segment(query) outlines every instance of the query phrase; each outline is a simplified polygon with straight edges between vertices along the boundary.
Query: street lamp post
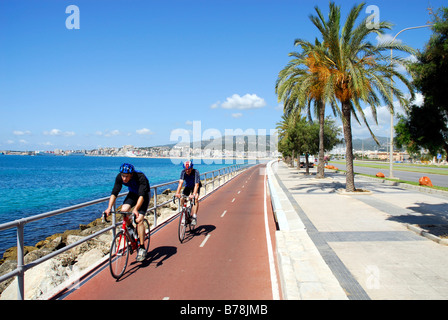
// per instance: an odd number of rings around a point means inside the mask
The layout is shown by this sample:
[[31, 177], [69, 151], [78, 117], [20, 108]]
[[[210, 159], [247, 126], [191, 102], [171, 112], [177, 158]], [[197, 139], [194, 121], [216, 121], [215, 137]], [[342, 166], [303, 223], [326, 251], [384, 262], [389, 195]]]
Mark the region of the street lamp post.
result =
[[[396, 179], [397, 179], [393, 174], [393, 150], [394, 130], [393, 122], [394, 120], [394, 112], [395, 111], [391, 110], [390, 127], [390, 140], [389, 157], [390, 163], [389, 178]], [[397, 33], [394, 37], [392, 41], [392, 42], [396, 40], [397, 36], [401, 33], [408, 30], [429, 27], [433, 26], [433, 24], [429, 24], [429, 25], [418, 26], [414, 27], [409, 27], [402, 30]], [[393, 55], [393, 51], [391, 48], [391, 62], [392, 64]], [[393, 99], [392, 92], [392, 88], [391, 91], [391, 99]], [[393, 80], [392, 81], [392, 76], [391, 79], [391, 85]]]

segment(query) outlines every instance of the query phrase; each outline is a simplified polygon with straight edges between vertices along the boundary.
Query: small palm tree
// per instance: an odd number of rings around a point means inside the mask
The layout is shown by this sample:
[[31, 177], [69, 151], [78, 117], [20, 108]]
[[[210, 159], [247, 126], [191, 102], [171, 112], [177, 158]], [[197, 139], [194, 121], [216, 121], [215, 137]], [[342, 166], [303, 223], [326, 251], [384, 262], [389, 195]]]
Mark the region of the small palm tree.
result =
[[413, 48], [394, 42], [383, 42], [375, 46], [366, 39], [370, 34], [382, 34], [393, 26], [388, 22], [380, 22], [377, 29], [368, 27], [368, 17], [356, 26], [355, 23], [364, 8], [365, 2], [354, 6], [349, 13], [344, 25], [341, 30], [340, 8], [330, 1], [328, 19], [327, 21], [317, 5], [315, 9], [317, 16], [310, 15], [311, 20], [321, 33], [325, 50], [319, 50], [320, 57], [319, 61], [324, 62], [328, 77], [321, 84], [325, 96], [333, 96], [341, 104], [341, 109], [338, 113], [342, 115], [343, 128], [346, 145], [346, 191], [355, 192], [353, 164], [351, 121], [352, 114], [359, 123], [359, 115], [369, 130], [373, 138], [378, 141], [371, 130], [361, 107], [361, 103], [369, 104], [376, 122], [376, 107], [380, 105], [382, 99], [393, 114], [393, 97], [397, 98], [402, 105], [406, 106], [406, 100], [403, 92], [397, 88], [391, 80], [394, 76], [405, 85], [414, 99], [413, 85], [401, 74], [397, 71], [396, 66], [405, 63], [403, 59], [398, 57], [392, 59], [382, 53], [392, 49], [410, 53], [414, 53]]

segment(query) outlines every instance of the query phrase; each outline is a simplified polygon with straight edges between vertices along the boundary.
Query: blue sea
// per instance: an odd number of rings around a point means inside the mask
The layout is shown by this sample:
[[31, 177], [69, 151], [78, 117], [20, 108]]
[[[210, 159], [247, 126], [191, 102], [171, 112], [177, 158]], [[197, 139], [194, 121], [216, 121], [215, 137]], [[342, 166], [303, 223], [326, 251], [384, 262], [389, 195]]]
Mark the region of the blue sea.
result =
[[[74, 156], [30, 156], [0, 155], [0, 224], [11, 221], [109, 196], [120, 165], [125, 162], [132, 163], [137, 170], [144, 172], [152, 186], [166, 182], [178, 180], [182, 166], [180, 160], [143, 158], [109, 157]], [[107, 207], [107, 202], [103, 203], [27, 224], [25, 228], [25, 246], [31, 246], [51, 235], [73, 229], [79, 228], [79, 224], [87, 224], [101, 216], [101, 212]], [[0, 231], [0, 258], [5, 250], [16, 245], [16, 228]], [[204, 160], [200, 163], [194, 162], [197, 169], [203, 173], [230, 166], [221, 160], [217, 160], [213, 163], [209, 160]], [[121, 192], [128, 191], [125, 186]], [[176, 188], [174, 183], [170, 188]], [[122, 199], [116, 202], [121, 203]]]

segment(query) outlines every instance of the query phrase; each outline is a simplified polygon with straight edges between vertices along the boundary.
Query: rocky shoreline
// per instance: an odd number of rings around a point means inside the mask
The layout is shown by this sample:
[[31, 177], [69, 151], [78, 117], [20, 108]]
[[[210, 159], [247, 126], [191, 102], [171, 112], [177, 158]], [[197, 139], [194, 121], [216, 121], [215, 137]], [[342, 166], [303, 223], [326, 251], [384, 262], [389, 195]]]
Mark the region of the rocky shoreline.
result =
[[[47, 294], [53, 289], [70, 278], [75, 277], [84, 270], [96, 263], [109, 253], [110, 247], [112, 240], [112, 232], [106, 232], [88, 241], [28, 270], [25, 274], [25, 300], [32, 300], [38, 299]], [[28, 246], [24, 247], [24, 263], [27, 264], [40, 258], [54, 251], [76, 242], [85, 237], [110, 226], [110, 222], [102, 222], [101, 217], [86, 225], [80, 225], [78, 229], [74, 230], [68, 230], [63, 233], [55, 234], [35, 244], [35, 246]], [[13, 247], [6, 250], [0, 262], [0, 275], [8, 273], [14, 270], [17, 265], [17, 248]], [[14, 277], [0, 283], [0, 300], [13, 300], [17, 299], [17, 279]], [[157, 218], [159, 222], [167, 219], [177, 212], [177, 204], [171, 202], [157, 209]], [[158, 196], [158, 204], [172, 199], [175, 192], [168, 189]], [[153, 226], [154, 213], [150, 210], [147, 214], [147, 218], [151, 226]], [[153, 207], [153, 201], [152, 199], [149, 207]]]

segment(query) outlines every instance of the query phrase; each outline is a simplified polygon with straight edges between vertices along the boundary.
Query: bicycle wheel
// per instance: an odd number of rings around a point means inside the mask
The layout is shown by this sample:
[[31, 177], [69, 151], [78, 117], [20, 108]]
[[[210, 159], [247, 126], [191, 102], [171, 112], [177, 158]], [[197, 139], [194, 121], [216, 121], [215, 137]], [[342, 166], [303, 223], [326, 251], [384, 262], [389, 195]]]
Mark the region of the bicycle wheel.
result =
[[130, 250], [129, 239], [122, 229], [121, 231], [117, 233], [113, 240], [110, 251], [109, 264], [111, 273], [114, 278], [118, 280], [124, 273], [127, 266], [129, 255]]
[[145, 235], [144, 244], [146, 252], [148, 252], [150, 245], [150, 226], [149, 222], [145, 219], [143, 220]]
[[178, 233], [179, 241], [182, 243], [185, 237], [186, 226], [187, 222], [186, 211], [184, 208], [181, 212], [179, 220], [179, 224]]

